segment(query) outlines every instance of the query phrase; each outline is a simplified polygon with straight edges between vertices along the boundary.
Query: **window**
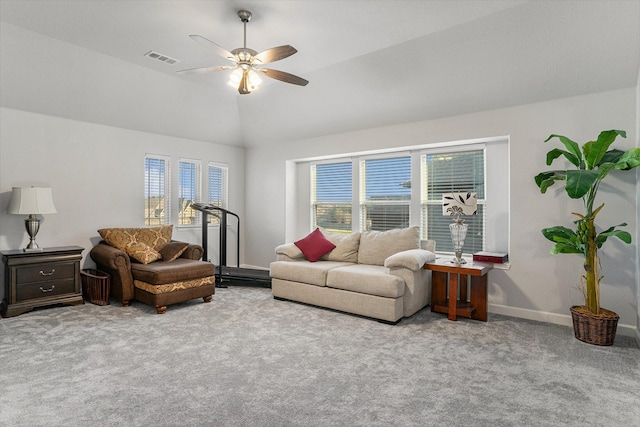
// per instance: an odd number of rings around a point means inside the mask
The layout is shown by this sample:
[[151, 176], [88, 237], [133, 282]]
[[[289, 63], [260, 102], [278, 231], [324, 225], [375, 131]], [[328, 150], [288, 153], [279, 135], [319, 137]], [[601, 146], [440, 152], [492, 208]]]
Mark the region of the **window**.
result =
[[407, 228], [410, 224], [411, 182], [411, 157], [408, 155], [399, 157], [360, 160], [360, 225], [361, 231], [372, 230], [384, 231], [397, 228]]
[[146, 226], [166, 224], [171, 222], [170, 207], [170, 166], [169, 157], [147, 154], [145, 157], [145, 188], [144, 192], [145, 202], [145, 218], [144, 222]]
[[[317, 161], [299, 161], [310, 166], [298, 170], [310, 174], [310, 194], [301, 188], [295, 196], [298, 200], [311, 200], [311, 223], [301, 215], [308, 215], [306, 205], [301, 204], [295, 232], [299, 235], [311, 228], [318, 226], [336, 231], [349, 232], [373, 230], [381, 231], [419, 225], [421, 239], [436, 240], [436, 249], [440, 252], [454, 252], [448, 225], [454, 220], [442, 214], [442, 194], [454, 192], [476, 192], [478, 201], [477, 214], [463, 218], [469, 229], [465, 243], [465, 254], [483, 250], [507, 252], [509, 244], [509, 216], [508, 137], [496, 137], [479, 140], [442, 143], [407, 148], [394, 152], [352, 154], [348, 157]], [[487, 224], [492, 226], [487, 233]]]
[[[208, 203], [222, 208], [226, 209], [228, 205], [228, 166], [225, 164], [210, 162], [208, 166]], [[219, 224], [220, 218], [215, 215], [208, 215], [209, 221], [212, 224]]]
[[465, 252], [471, 253], [483, 250], [485, 245], [484, 237], [485, 213], [485, 154], [484, 149], [466, 151], [452, 151], [424, 152], [421, 156], [421, 223], [422, 237], [435, 240], [437, 250], [445, 252], [453, 252], [453, 246], [448, 226], [452, 221], [452, 217], [442, 215], [442, 194], [454, 192], [477, 192], [478, 207], [476, 216], [463, 217], [465, 223], [469, 225], [465, 246]]
[[314, 227], [318, 226], [332, 231], [350, 233], [352, 228], [352, 164], [350, 160], [336, 163], [311, 164], [311, 221]]
[[181, 159], [179, 162], [179, 169], [178, 176], [179, 180], [178, 221], [178, 225], [183, 225], [200, 224], [200, 216], [196, 210], [191, 207], [191, 202], [200, 202], [201, 188], [201, 162], [196, 160]]

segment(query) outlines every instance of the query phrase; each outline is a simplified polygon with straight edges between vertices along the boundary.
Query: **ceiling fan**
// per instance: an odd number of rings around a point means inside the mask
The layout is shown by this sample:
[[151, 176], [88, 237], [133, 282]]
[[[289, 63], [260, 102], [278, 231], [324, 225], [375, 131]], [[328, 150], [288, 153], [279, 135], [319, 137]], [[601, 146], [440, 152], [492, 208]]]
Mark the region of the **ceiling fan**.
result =
[[213, 42], [199, 35], [189, 35], [190, 38], [219, 55], [231, 61], [234, 65], [228, 66], [214, 66], [181, 70], [177, 73], [202, 73], [232, 69], [234, 70], [230, 77], [229, 84], [237, 88], [240, 94], [248, 94], [257, 88], [261, 81], [259, 74], [287, 83], [303, 86], [307, 85], [308, 81], [295, 75], [282, 71], [266, 68], [258, 68], [259, 65], [270, 63], [289, 57], [297, 52], [295, 48], [289, 45], [278, 46], [259, 53], [246, 47], [246, 25], [252, 17], [251, 11], [241, 10], [237, 13], [244, 26], [244, 47], [235, 49], [230, 52]]

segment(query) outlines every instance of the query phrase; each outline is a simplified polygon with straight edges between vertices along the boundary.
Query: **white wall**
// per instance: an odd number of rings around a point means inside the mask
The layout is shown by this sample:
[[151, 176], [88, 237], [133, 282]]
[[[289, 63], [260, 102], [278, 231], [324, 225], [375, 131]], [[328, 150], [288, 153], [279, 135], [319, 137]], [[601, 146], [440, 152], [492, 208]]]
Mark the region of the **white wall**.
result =
[[[640, 261], [636, 262], [636, 304], [637, 314], [636, 321], [636, 340], [640, 346]], [[638, 118], [636, 124], [636, 147], [640, 147], [640, 71], [639, 69], [638, 78], [638, 82], [636, 88], [636, 117]], [[636, 218], [638, 218], [638, 223], [640, 223], [640, 166], [636, 170]], [[636, 250], [635, 259], [640, 260], [640, 233], [640, 224], [636, 229], [635, 242], [636, 240]]]
[[[144, 153], [162, 154], [171, 157], [172, 195], [178, 195], [177, 176], [179, 157], [202, 160], [204, 170], [208, 161], [226, 162], [229, 166], [229, 208], [244, 218], [244, 149], [123, 129], [43, 115], [7, 108], [0, 108], [0, 250], [23, 248], [28, 241], [23, 216], [6, 214], [12, 186], [51, 186], [57, 213], [44, 216], [36, 241], [43, 247], [77, 245], [85, 248], [83, 266], [90, 268], [95, 265], [88, 256], [89, 251], [99, 239], [96, 229], [113, 226], [135, 227], [144, 225]], [[202, 242], [201, 227], [178, 227], [174, 226], [174, 239], [197, 243]], [[230, 220], [228, 264], [233, 266], [236, 261], [235, 238], [235, 222]], [[209, 234], [209, 257], [216, 261], [218, 253], [218, 229], [211, 227]], [[177, 224], [177, 197], [173, 197], [172, 216]]]
[[[618, 148], [627, 149], [636, 145], [636, 88], [620, 90], [467, 115], [327, 136], [248, 150], [246, 157], [246, 217], [248, 245], [246, 262], [266, 267], [275, 257], [274, 248], [285, 241], [288, 225], [287, 215], [296, 210], [287, 201], [286, 172], [295, 172], [287, 160], [368, 150], [506, 135], [510, 136], [510, 164], [511, 170], [510, 193], [510, 271], [494, 270], [490, 275], [489, 299], [491, 312], [512, 315], [570, 325], [569, 306], [583, 303], [577, 287], [582, 268], [580, 257], [571, 255], [549, 255], [551, 244], [539, 233], [542, 228], [553, 225], [571, 225], [571, 211], [581, 211], [581, 201], [572, 201], [553, 190], [544, 195], [540, 194], [533, 178], [539, 172], [546, 169], [545, 155], [552, 147], [542, 142], [552, 133], [565, 135], [579, 142], [595, 138], [602, 129], [626, 129], [628, 137], [617, 142]], [[620, 314], [619, 331], [623, 334], [634, 334], [637, 322], [637, 240], [630, 246], [610, 239], [601, 255], [603, 267], [602, 305]], [[601, 188], [599, 200], [608, 206], [599, 214], [600, 224], [605, 226], [628, 222], [627, 230], [637, 237], [638, 226], [635, 175], [613, 174]]]

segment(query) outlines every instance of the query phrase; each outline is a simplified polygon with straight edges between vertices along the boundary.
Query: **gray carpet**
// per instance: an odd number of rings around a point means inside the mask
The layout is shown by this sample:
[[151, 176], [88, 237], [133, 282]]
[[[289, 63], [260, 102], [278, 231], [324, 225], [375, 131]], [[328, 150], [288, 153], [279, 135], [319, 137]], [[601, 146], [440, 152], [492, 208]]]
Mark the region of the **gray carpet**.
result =
[[489, 323], [464, 320], [453, 322], [426, 309], [395, 326], [319, 308], [272, 299], [270, 289], [253, 287], [220, 288], [209, 305], [197, 300], [170, 307], [165, 315], [156, 315], [154, 309], [139, 303], [125, 309], [116, 303], [102, 307], [90, 304], [40, 310], [0, 321], [0, 425], [5, 426], [472, 426], [640, 426], [640, 351], [632, 339], [618, 336], [613, 347], [590, 346], [574, 339], [570, 328], [489, 314]]

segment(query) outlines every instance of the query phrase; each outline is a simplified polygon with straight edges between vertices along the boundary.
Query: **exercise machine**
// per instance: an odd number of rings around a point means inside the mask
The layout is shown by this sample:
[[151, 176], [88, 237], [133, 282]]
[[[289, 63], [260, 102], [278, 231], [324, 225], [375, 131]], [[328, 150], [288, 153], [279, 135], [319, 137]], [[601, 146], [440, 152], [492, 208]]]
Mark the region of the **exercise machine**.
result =
[[[209, 216], [213, 216], [219, 219], [220, 223], [219, 244], [219, 265], [215, 266], [216, 287], [223, 288], [230, 284], [245, 284], [248, 282], [259, 285], [271, 287], [271, 280], [268, 270], [245, 268], [240, 267], [239, 263], [240, 257], [240, 219], [238, 215], [228, 210], [211, 204], [197, 203], [191, 203], [191, 207], [198, 211], [202, 212], [202, 246], [204, 250], [203, 260], [208, 261], [208, 232]], [[232, 216], [236, 218], [237, 230], [236, 257], [237, 263], [235, 267], [227, 266], [227, 236], [228, 216]]]

